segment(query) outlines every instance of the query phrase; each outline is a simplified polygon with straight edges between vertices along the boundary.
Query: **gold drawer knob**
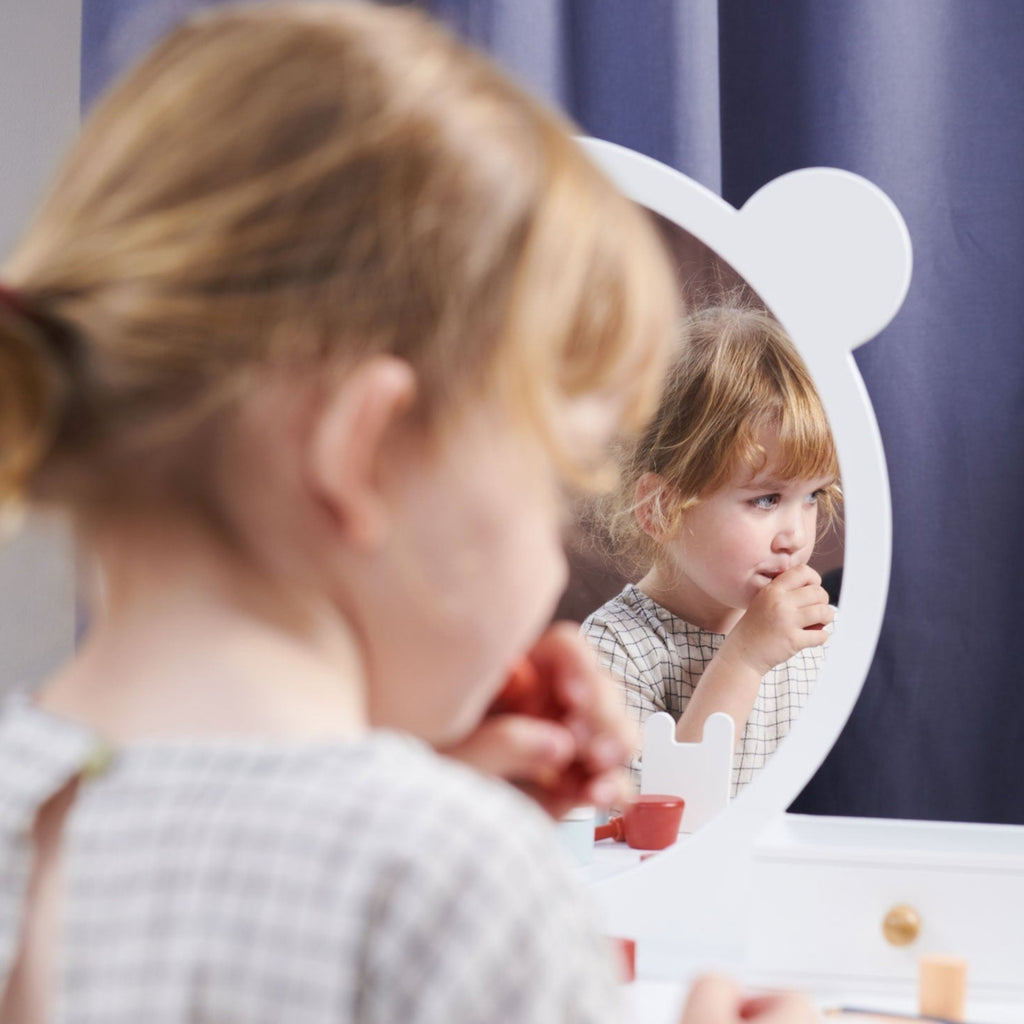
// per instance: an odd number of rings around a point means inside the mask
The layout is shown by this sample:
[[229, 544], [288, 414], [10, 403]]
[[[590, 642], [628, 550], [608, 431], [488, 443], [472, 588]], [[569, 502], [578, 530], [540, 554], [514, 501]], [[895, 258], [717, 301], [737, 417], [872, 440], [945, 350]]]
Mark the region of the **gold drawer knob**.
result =
[[901, 904], [891, 908], [884, 918], [882, 928], [885, 939], [894, 946], [906, 946], [913, 942], [918, 936], [921, 924], [921, 918], [917, 911], [909, 905]]

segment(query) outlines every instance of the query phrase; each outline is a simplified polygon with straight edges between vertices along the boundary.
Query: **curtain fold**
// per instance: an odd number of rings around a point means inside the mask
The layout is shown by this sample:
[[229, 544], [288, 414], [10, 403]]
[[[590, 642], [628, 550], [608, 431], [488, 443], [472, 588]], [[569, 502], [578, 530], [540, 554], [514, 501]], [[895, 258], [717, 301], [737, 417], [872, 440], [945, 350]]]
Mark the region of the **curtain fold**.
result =
[[[914, 277], [906, 303], [890, 327], [856, 354], [881, 427], [892, 482], [894, 547], [890, 593], [879, 646], [860, 700], [833, 751], [793, 807], [804, 812], [1024, 823], [1024, 792], [1012, 784], [1024, 759], [1024, 639], [1024, 549], [1018, 524], [1024, 507], [1024, 291], [1018, 282], [1024, 255], [1024, 61], [1024, 6], [997, 0], [856, 0], [632, 0], [424, 0], [422, 5], [481, 47], [535, 91], [562, 107], [589, 134], [620, 143], [681, 169], [738, 207], [765, 182], [796, 167], [839, 166], [871, 178], [894, 199], [907, 221], [915, 251]], [[170, 21], [203, 4], [186, 0], [83, 0], [83, 99], [88, 104], [105, 81]]]

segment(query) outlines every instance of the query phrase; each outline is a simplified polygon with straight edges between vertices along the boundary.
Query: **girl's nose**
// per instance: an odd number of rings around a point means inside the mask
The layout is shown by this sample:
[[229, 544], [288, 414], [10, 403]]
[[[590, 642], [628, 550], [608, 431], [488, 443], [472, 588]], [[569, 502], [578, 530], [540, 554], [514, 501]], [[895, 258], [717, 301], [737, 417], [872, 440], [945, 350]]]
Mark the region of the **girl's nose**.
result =
[[773, 542], [773, 550], [781, 552], [794, 552], [800, 550], [807, 542], [809, 534], [809, 525], [802, 510], [785, 515], [780, 523]]

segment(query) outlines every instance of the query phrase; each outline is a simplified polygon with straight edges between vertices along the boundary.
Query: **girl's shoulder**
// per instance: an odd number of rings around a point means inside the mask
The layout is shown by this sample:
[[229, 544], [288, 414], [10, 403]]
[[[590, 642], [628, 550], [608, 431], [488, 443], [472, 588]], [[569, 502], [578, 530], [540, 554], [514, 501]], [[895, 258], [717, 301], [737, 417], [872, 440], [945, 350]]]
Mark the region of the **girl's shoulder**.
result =
[[[115, 751], [83, 778], [67, 823], [66, 854], [71, 883], [68, 934], [115, 936], [128, 960], [160, 965], [161, 998], [174, 999], [191, 983], [177, 968], [207, 957], [204, 996], [232, 1007], [239, 998], [261, 1000], [285, 1018], [297, 991], [312, 1006], [371, 1002], [381, 1019], [418, 1019], [414, 1009], [431, 1004], [438, 1020], [484, 1020], [495, 1004], [507, 1007], [510, 1022], [559, 1017], [606, 1021], [613, 998], [603, 946], [549, 818], [515, 789], [444, 758], [415, 738], [377, 731], [357, 741], [285, 745], [246, 740], [157, 740]], [[36, 765], [19, 788], [23, 828], [33, 787], [37, 798], [84, 763], [95, 743], [87, 731], [24, 707], [0, 716], [0, 767], [18, 758]], [[106, 972], [108, 963], [123, 961], [108, 948], [74, 940], [69, 948], [74, 968], [112, 991], [122, 982]], [[15, 836], [0, 824], [0, 849], [16, 846]], [[140, 931], [139, 921], [160, 920], [161, 929]]]
[[721, 635], [709, 633], [683, 620], [649, 596], [635, 584], [627, 583], [622, 591], [586, 618], [581, 626], [581, 633], [596, 646], [613, 643], [625, 646], [637, 653], [653, 645], [652, 650], [676, 649], [682, 645], [713, 646], [721, 643]]
[[444, 841], [452, 822], [482, 845], [511, 830], [542, 844], [549, 839], [550, 824], [538, 807], [507, 784], [489, 779], [440, 755], [414, 737], [378, 730], [358, 739], [289, 742], [243, 737], [154, 738], [114, 749], [84, 727], [38, 709], [26, 697], [16, 696], [0, 704], [0, 820], [10, 832], [22, 832], [44, 802], [74, 778], [81, 780], [75, 804], [77, 828], [91, 831], [142, 835], [172, 825], [180, 836], [203, 835], [206, 843], [241, 833], [256, 841], [265, 833], [275, 850], [291, 844], [307, 858], [319, 847], [375, 848], [375, 854], [400, 854], [419, 844]]
[[608, 629], [617, 630], [636, 628], [649, 628], [657, 619], [656, 610], [658, 606], [634, 583], [627, 583], [619, 593], [610, 599], [585, 618], [581, 626], [581, 632], [586, 635]]

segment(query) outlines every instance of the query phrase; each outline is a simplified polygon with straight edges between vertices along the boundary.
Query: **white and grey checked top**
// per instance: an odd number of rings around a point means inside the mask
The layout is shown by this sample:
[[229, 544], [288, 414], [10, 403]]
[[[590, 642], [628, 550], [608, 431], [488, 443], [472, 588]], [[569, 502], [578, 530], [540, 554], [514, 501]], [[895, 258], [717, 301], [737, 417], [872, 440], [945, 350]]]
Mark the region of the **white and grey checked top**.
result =
[[[380, 732], [360, 742], [274, 746], [254, 740], [152, 740], [116, 751], [106, 771], [85, 773], [65, 824], [62, 932], [57, 958], [55, 1024], [336, 1024], [346, 1022], [477, 1024], [490, 1021], [563, 1024], [618, 1019], [617, 991], [606, 942], [598, 933], [548, 818], [516, 791], [439, 757], [417, 740]], [[37, 809], [86, 766], [98, 743], [89, 732], [15, 697], [0, 711], [0, 991], [12, 968], [31, 857], [29, 834]]]
[[[655, 712], [666, 711], [678, 721], [708, 664], [725, 639], [725, 634], [713, 633], [687, 623], [651, 599], [634, 584], [627, 584], [622, 591], [585, 619], [580, 630], [611, 674], [621, 683], [628, 715], [640, 726]], [[823, 663], [824, 648], [818, 647], [803, 650], [768, 673], [761, 681], [760, 689], [747, 722], [741, 732], [733, 754], [732, 795], [749, 784], [785, 735], [806, 703]], [[635, 750], [630, 766], [636, 785], [640, 784], [641, 750]]]

